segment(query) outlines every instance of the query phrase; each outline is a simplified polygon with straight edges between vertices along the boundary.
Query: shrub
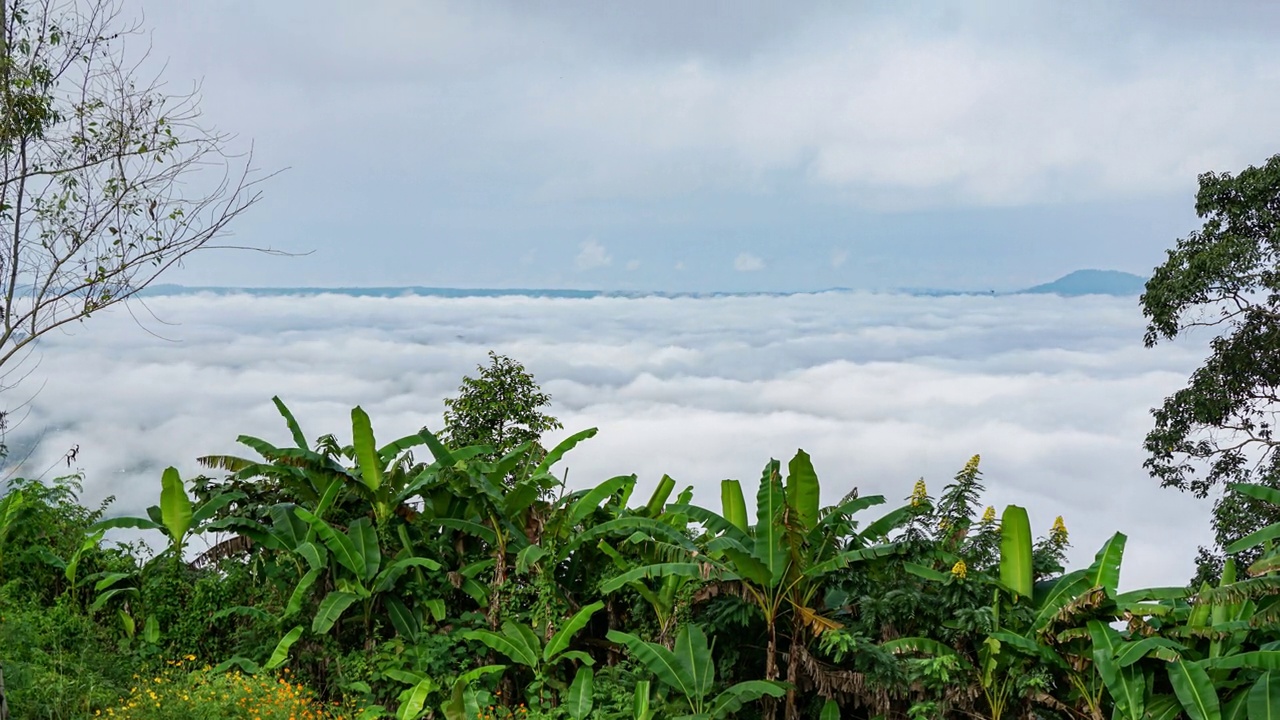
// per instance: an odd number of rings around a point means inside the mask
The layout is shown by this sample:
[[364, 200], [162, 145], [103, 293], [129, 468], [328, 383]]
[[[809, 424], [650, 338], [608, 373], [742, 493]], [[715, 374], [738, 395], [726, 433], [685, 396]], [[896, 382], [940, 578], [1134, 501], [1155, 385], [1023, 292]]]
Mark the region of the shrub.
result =
[[190, 655], [170, 662], [170, 669], [152, 677], [136, 677], [137, 684], [114, 705], [95, 712], [95, 717], [117, 720], [355, 720], [361, 711], [349, 705], [325, 704], [316, 698], [316, 694], [292, 678], [288, 668], [277, 674], [246, 675], [240, 672], [215, 673], [207, 666], [192, 669], [196, 657]]

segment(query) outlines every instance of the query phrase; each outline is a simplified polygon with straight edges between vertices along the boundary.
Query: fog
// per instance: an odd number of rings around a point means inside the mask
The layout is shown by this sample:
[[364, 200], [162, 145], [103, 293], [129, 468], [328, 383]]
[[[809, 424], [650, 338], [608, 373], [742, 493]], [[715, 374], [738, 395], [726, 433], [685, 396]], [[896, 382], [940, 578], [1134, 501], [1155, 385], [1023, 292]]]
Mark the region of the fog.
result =
[[1183, 584], [1192, 574], [1195, 547], [1209, 542], [1208, 503], [1160, 487], [1142, 470], [1141, 440], [1150, 426], [1149, 409], [1180, 386], [1203, 352], [1197, 346], [1142, 347], [1143, 320], [1135, 298], [1032, 296], [925, 297], [859, 293], [824, 294], [695, 298], [485, 298], [199, 295], [156, 297], [93, 318], [69, 332], [47, 336], [28, 360], [29, 375], [9, 398], [31, 398], [25, 417], [8, 435], [19, 475], [47, 478], [82, 470], [87, 503], [115, 495], [111, 513], [139, 513], [158, 498], [160, 469], [174, 464], [188, 477], [202, 472], [194, 458], [211, 453], [253, 454], [234, 441], [242, 433], [287, 445], [289, 435], [270, 398], [279, 394], [312, 439], [328, 432], [350, 441], [349, 409], [358, 403], [369, 412], [380, 440], [441, 426], [442, 403], [493, 349], [523, 362], [553, 399], [552, 411], [570, 432], [597, 426], [600, 434], [565, 457], [569, 483], [577, 488], [620, 474], [639, 474], [639, 498], [665, 473], [694, 488], [699, 502], [716, 508], [720, 479], [740, 478], [752, 489], [765, 462], [805, 449], [813, 455], [827, 504], [854, 488], [900, 503], [922, 476], [935, 496], [971, 455], [980, 452], [988, 505], [1025, 504], [1039, 534], [1061, 513], [1071, 533], [1071, 562], [1085, 565], [1111, 532], [1129, 535], [1122, 586]]

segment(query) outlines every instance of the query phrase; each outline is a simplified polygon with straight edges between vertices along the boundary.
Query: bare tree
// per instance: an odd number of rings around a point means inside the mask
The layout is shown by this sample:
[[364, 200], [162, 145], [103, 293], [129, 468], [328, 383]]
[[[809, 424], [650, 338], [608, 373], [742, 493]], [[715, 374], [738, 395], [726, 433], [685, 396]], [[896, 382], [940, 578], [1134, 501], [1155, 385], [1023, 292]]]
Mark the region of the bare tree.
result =
[[139, 63], [127, 57], [123, 40], [139, 28], [123, 20], [119, 0], [0, 0], [0, 223], [0, 378], [4, 380], [43, 334], [130, 299], [193, 251], [210, 248], [231, 221], [260, 199], [249, 153], [237, 156], [228, 151], [233, 138], [201, 125], [197, 94], [168, 94], [158, 79], [143, 79]]

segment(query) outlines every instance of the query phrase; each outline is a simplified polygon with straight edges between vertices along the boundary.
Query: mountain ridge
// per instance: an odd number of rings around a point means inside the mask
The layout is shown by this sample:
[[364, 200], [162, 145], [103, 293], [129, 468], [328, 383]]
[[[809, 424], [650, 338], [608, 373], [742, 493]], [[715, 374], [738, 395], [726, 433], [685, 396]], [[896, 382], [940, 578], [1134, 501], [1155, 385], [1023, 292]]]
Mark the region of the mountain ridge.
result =
[[1111, 270], [1084, 269], [1071, 272], [1053, 281], [1013, 291], [975, 291], [923, 288], [902, 288], [879, 290], [837, 287], [805, 291], [691, 291], [673, 292], [655, 291], [516, 288], [450, 288], [419, 286], [356, 287], [268, 287], [190, 286], [171, 284], [153, 285], [141, 293], [148, 296], [185, 295], [208, 293], [219, 295], [245, 294], [265, 297], [336, 294], [357, 297], [391, 298], [406, 296], [419, 296], [453, 298], [498, 297], [519, 297], [569, 299], [661, 297], [665, 298], [778, 297], [835, 292], [873, 292], [927, 296], [1054, 294], [1067, 297], [1091, 295], [1138, 295], [1144, 290], [1145, 278], [1129, 273]]

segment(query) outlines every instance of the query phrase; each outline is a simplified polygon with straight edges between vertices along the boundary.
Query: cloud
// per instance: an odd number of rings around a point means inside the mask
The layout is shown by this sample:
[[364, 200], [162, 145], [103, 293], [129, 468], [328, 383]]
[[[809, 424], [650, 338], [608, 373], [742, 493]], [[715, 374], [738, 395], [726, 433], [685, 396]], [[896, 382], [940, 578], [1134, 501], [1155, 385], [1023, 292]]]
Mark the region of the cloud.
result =
[[[728, 27], [713, 8], [679, 10], [680, 22], [658, 22], [672, 12], [617, 12], [579, 6], [561, 11], [532, 10], [522, 5], [351, 9], [336, 4], [299, 22], [301, 3], [279, 2], [247, 23], [239, 13], [204, 10], [196, 33], [185, 12], [148, 0], [149, 17], [157, 19], [161, 59], [174, 54], [174, 76], [209, 77], [205, 90], [220, 122], [272, 140], [271, 147], [325, 148], [325, 159], [350, 136], [370, 137], [351, 155], [331, 158], [354, 170], [435, 167], [448, 177], [477, 174], [499, 184], [533, 183], [546, 198], [679, 196], [694, 188], [829, 190], [854, 203], [877, 206], [1008, 205], [1085, 201], [1186, 192], [1203, 170], [1238, 168], [1274, 152], [1280, 133], [1268, 119], [1280, 112], [1280, 60], [1266, 43], [1280, 24], [1265, 4], [1243, 4], [1215, 18], [1101, 3], [1075, 18], [1055, 8], [1009, 2], [938, 9], [929, 4], [902, 3], [886, 13], [820, 4], [794, 13], [753, 12]], [[431, 117], [432, 133], [407, 132], [404, 117]], [[715, 28], [715, 33], [684, 30], [670, 38], [672, 26]], [[390, 108], [372, 121], [359, 107]], [[219, 50], [229, 41], [241, 50], [231, 58]]]
[[844, 249], [832, 249], [830, 257], [830, 263], [831, 267], [837, 269], [843, 266], [847, 261], [849, 257], [849, 251]]
[[752, 487], [768, 458], [789, 459], [799, 447], [812, 453], [828, 504], [856, 485], [863, 495], [884, 494], [894, 508], [922, 475], [935, 495], [973, 453], [981, 453], [987, 504], [1028, 506], [1037, 533], [1061, 513], [1072, 532], [1071, 562], [1082, 567], [1115, 530], [1129, 535], [1123, 586], [1178, 585], [1190, 578], [1196, 545], [1209, 543], [1208, 504], [1161, 488], [1142, 470], [1141, 444], [1151, 408], [1183, 383], [1199, 357], [1195, 347], [1142, 348], [1142, 319], [1131, 298], [957, 297], [824, 293], [815, 295], [567, 300], [524, 298], [186, 296], [149, 298], [147, 306], [168, 324], [140, 328], [127, 312], [105, 312], [70, 335], [51, 334], [40, 344], [38, 371], [11, 398], [44, 385], [27, 420], [8, 436], [18, 456], [40, 438], [21, 474], [46, 476], [63, 469], [62, 454], [77, 444], [89, 503], [116, 494], [113, 512], [138, 514], [156, 501], [161, 468], [174, 464], [187, 478], [203, 472], [194, 458], [213, 453], [253, 454], [234, 440], [240, 433], [287, 445], [289, 434], [269, 399], [277, 394], [291, 407], [309, 439], [329, 432], [350, 439], [349, 409], [358, 403], [369, 412], [380, 439], [441, 427], [442, 402], [492, 349], [520, 359], [551, 395], [565, 434], [594, 425], [601, 434], [566, 457], [570, 480], [578, 487], [620, 474], [638, 473], [642, 498], [666, 472], [714, 507], [720, 479], [736, 476]]
[[682, 261], [677, 261], [673, 267], [677, 272], [682, 272], [686, 270], [686, 264]]
[[734, 270], [741, 272], [752, 272], [764, 269], [765, 265], [764, 261], [759, 257], [750, 253], [743, 252], [736, 257], [733, 263]]
[[[552, 194], [598, 196], [680, 193], [703, 187], [749, 190], [786, 188], [789, 177], [800, 177], [856, 204], [880, 208], [995, 206], [1110, 200], [1186, 191], [1205, 168], [1228, 169], [1264, 159], [1280, 138], [1263, 113], [1239, 110], [1259, 101], [1257, 87], [1277, 87], [1280, 59], [1222, 37], [1192, 36], [1176, 40], [1170, 31], [1153, 37], [1147, 21], [1104, 12], [1091, 23], [1053, 22], [1053, 12], [1000, 14], [961, 10], [950, 24], [922, 23], [910, 9], [866, 18], [856, 13], [816, 13], [753, 57], [721, 62], [696, 52], [664, 63], [614, 63], [607, 72], [566, 77], [527, 111], [541, 133], [578, 142], [545, 188]], [[1107, 52], [1084, 52], [1102, 33], [1114, 39]], [[1260, 99], [1272, 112], [1280, 112], [1280, 94]]]
[[627, 271], [633, 271], [638, 270], [641, 266], [641, 262], [636, 259], [632, 259], [627, 262], [625, 267]]
[[606, 253], [606, 249], [592, 237], [580, 245], [580, 251], [575, 259], [575, 265], [579, 271], [589, 270], [611, 265], [612, 257]]

